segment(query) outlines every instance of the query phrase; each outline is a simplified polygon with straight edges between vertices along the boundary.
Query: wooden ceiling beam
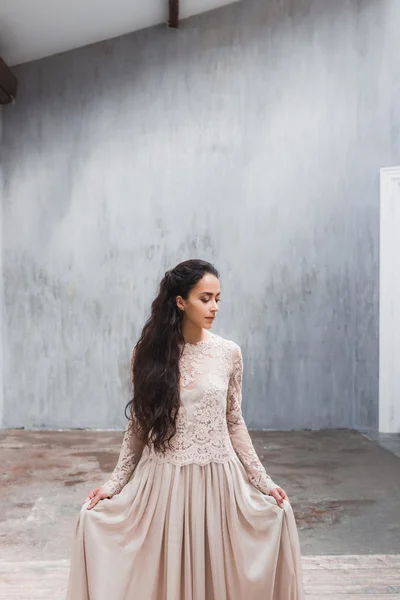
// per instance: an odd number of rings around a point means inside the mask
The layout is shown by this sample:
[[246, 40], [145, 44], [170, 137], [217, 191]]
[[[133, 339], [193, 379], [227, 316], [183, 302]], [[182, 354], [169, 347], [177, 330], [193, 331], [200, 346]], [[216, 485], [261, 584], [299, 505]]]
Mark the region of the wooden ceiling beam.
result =
[[168, 26], [172, 28], [178, 28], [179, 26], [179, 0], [169, 0], [169, 15]]

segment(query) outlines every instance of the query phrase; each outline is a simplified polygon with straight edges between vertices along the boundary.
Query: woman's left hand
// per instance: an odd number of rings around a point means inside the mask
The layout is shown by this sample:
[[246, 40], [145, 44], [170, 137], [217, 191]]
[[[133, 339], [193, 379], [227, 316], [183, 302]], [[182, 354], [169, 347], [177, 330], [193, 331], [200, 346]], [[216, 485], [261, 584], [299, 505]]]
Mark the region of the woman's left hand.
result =
[[284, 505], [283, 500], [289, 501], [286, 493], [282, 488], [278, 487], [276, 487], [270, 491], [269, 495], [274, 497], [278, 505], [279, 505], [282, 509]]

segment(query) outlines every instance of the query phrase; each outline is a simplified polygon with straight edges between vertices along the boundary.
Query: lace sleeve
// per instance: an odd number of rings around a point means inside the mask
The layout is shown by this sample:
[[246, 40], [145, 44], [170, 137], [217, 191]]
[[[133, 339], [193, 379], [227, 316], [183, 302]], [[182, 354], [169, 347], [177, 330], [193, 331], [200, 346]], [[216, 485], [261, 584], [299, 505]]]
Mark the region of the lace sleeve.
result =
[[272, 489], [278, 487], [268, 475], [265, 470], [255, 450], [242, 414], [241, 406], [242, 398], [242, 386], [243, 364], [241, 349], [236, 344], [232, 356], [232, 369], [229, 382], [227, 398], [227, 423], [231, 441], [235, 451], [244, 467], [251, 483], [263, 493], [268, 495]]
[[[137, 429], [134, 420], [128, 422], [124, 435], [118, 461], [110, 477], [102, 486], [109, 498], [120, 492], [130, 479], [142, 454], [144, 446], [143, 442], [137, 433]], [[130, 366], [131, 380], [133, 385], [133, 365], [135, 350], [134, 349], [131, 357]]]

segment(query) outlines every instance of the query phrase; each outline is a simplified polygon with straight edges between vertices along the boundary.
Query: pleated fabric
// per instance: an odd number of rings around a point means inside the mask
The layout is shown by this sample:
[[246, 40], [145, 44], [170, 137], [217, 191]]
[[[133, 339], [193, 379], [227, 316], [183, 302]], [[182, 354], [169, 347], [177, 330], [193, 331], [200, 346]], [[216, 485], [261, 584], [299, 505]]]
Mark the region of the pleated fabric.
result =
[[86, 510], [89, 503], [83, 505], [78, 517], [73, 545], [67, 600], [303, 600], [300, 551], [297, 529], [291, 505], [286, 501], [281, 509], [273, 497], [264, 494], [251, 484], [239, 459], [234, 458], [223, 463], [177, 465], [158, 461], [143, 455], [132, 477], [119, 494], [100, 502], [91, 511]]

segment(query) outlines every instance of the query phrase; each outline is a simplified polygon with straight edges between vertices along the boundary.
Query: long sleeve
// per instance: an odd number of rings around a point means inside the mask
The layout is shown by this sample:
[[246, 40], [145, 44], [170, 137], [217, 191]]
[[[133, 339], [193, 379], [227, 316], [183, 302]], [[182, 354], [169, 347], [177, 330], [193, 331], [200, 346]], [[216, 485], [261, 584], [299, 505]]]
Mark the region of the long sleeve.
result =
[[[144, 443], [137, 434], [134, 421], [129, 420], [127, 425], [125, 431], [119, 456], [117, 463], [109, 479], [102, 486], [109, 498], [119, 493], [130, 479], [142, 454], [144, 447]], [[134, 351], [133, 351], [130, 364], [131, 379], [133, 384], [133, 369]]]
[[242, 398], [242, 388], [243, 362], [241, 350], [239, 346], [235, 344], [232, 354], [232, 369], [229, 382], [227, 397], [227, 420], [228, 428], [232, 444], [234, 449], [245, 469], [251, 483], [263, 493], [268, 495], [272, 489], [278, 487], [266, 472], [256, 452], [243, 417], [241, 408]]

